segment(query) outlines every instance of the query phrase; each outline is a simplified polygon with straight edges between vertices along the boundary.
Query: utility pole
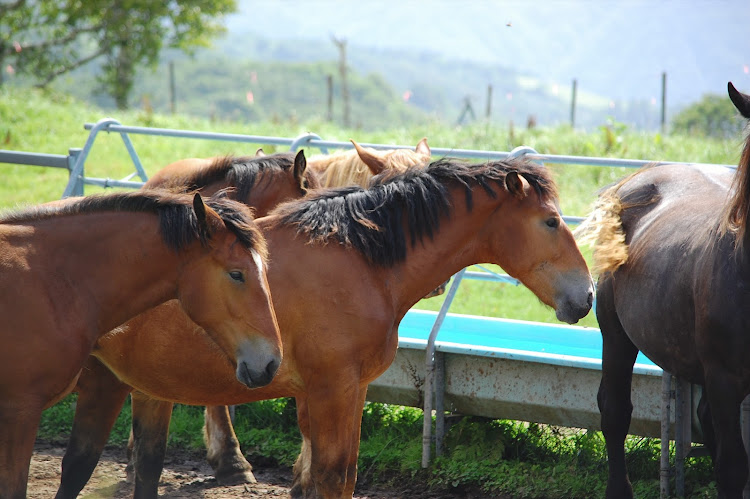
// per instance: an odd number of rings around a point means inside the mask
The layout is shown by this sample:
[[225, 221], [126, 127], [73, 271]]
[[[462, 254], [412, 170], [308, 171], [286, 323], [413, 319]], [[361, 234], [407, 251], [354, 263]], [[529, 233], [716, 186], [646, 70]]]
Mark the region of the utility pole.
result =
[[350, 127], [350, 100], [347, 79], [346, 47], [347, 43], [346, 39], [338, 39], [332, 35], [332, 40], [339, 50], [340, 57], [339, 60], [339, 69], [341, 77], [341, 87], [343, 103], [343, 119], [345, 127]]
[[467, 115], [470, 115], [472, 120], [476, 120], [476, 116], [473, 109], [470, 96], [466, 96], [464, 99], [464, 106], [459, 117], [457, 121], [457, 126], [462, 124]]
[[175, 114], [176, 110], [176, 87], [175, 83], [174, 62], [170, 60], [169, 65], [169, 78], [170, 100], [170, 108], [171, 114]]
[[329, 74], [327, 77], [327, 110], [326, 119], [329, 123], [333, 121], [333, 76]]
[[573, 79], [572, 84], [571, 108], [570, 113], [570, 120], [571, 128], [574, 129], [575, 127], [575, 112], [577, 93], [577, 79]]
[[489, 123], [491, 116], [491, 110], [492, 98], [493, 88], [491, 84], [488, 84], [487, 91], [486, 113], [486, 118]]
[[665, 71], [662, 74], [662, 80], [661, 111], [661, 133], [664, 134], [666, 129], [666, 80], [667, 76]]

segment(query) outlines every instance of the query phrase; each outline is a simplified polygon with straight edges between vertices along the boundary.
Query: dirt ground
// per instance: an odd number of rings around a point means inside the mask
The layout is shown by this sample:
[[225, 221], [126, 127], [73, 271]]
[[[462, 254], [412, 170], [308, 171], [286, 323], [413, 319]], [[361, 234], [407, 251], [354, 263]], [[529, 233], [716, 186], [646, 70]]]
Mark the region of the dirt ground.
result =
[[[205, 498], [209, 499], [289, 497], [289, 486], [292, 480], [292, 469], [254, 466], [254, 473], [258, 483], [229, 486], [220, 486], [213, 477], [202, 453], [169, 449], [159, 488], [159, 496], [165, 498]], [[124, 449], [108, 448], [104, 453], [91, 479], [79, 497], [90, 499], [100, 498], [117, 499], [131, 498], [133, 493], [132, 484], [126, 482], [125, 466], [127, 462]], [[27, 498], [32, 499], [47, 499], [55, 496], [59, 483], [62, 457], [65, 449], [63, 445], [48, 443], [37, 443], [30, 469]], [[426, 490], [423, 486], [406, 484], [398, 489], [377, 487], [359, 483], [354, 499], [388, 499], [392, 498], [429, 499], [457, 498], [470, 499], [485, 499], [489, 496], [470, 491], [435, 492]]]

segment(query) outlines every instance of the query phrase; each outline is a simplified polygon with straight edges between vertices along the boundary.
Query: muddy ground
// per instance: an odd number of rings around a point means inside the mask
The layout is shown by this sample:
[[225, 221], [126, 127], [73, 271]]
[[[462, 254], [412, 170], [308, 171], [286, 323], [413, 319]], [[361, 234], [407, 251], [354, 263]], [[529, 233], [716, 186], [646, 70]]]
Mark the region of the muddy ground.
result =
[[[288, 497], [292, 476], [291, 469], [283, 467], [263, 467], [255, 465], [253, 470], [258, 483], [229, 486], [220, 486], [213, 477], [203, 454], [199, 452], [169, 449], [159, 488], [159, 496], [165, 498], [206, 498], [210, 499]], [[102, 498], [119, 499], [132, 498], [133, 485], [126, 482], [126, 457], [124, 448], [107, 448], [104, 453], [91, 479], [80, 496], [89, 499]], [[27, 498], [32, 499], [46, 499], [54, 497], [59, 483], [62, 457], [64, 453], [64, 445], [53, 443], [37, 442], [30, 469]], [[466, 499], [485, 499], [491, 497], [474, 491], [429, 491], [421, 484], [405, 484], [397, 488], [377, 486], [359, 481], [354, 498], [359, 499], [384, 499], [389, 498], [432, 499], [461, 498]]]

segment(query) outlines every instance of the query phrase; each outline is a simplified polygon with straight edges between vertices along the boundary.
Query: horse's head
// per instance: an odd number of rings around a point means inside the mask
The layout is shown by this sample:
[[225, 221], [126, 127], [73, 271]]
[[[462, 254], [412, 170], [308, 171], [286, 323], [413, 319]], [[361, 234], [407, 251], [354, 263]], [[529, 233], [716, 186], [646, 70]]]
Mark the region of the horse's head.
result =
[[736, 108], [745, 119], [750, 119], [750, 95], [748, 95], [738, 91], [731, 82], [728, 82], [728, 93], [730, 98], [732, 102]]
[[423, 138], [417, 145], [415, 150], [407, 149], [378, 150], [371, 148], [367, 148], [363, 147], [350, 138], [359, 158], [369, 169], [373, 176], [386, 172], [390, 174], [398, 174], [410, 167], [416, 165], [429, 163], [431, 156], [431, 151], [427, 143], [427, 139]]
[[[251, 190], [244, 190], [233, 184], [243, 180], [235, 177], [229, 177], [230, 187], [238, 188], [238, 200], [245, 203], [254, 208], [257, 217], [265, 216], [275, 207], [284, 202], [300, 198], [306, 195], [309, 191], [320, 187], [320, 181], [317, 173], [307, 167], [304, 151], [301, 150], [294, 155], [292, 165], [288, 167], [284, 163], [282, 168], [273, 168], [265, 167], [258, 170], [258, 177]], [[289, 161], [291, 153], [282, 153], [274, 155], [266, 155], [259, 148], [253, 161], [267, 165], [272, 161], [283, 162]]]
[[[734, 179], [729, 199], [724, 211], [720, 228], [722, 232], [735, 232], [736, 250], [741, 251], [747, 248], [750, 235], [747, 225], [750, 220], [750, 134], [746, 139]], [[738, 91], [731, 82], [728, 82], [728, 94], [733, 104], [743, 117], [750, 120], [750, 95], [744, 94]]]
[[497, 261], [509, 274], [518, 279], [536, 295], [541, 301], [555, 309], [558, 320], [573, 324], [586, 315], [592, 306], [594, 291], [593, 282], [586, 263], [578, 248], [571, 231], [561, 218], [554, 189], [546, 189], [527, 179], [524, 173], [509, 171], [505, 177], [504, 185], [507, 197], [496, 214], [494, 222], [502, 225], [505, 229], [494, 232], [491, 241], [493, 255], [502, 255], [502, 261]]
[[198, 232], [204, 242], [191, 251], [197, 252], [194, 258], [188, 258], [182, 267], [178, 281], [178, 297], [184, 310], [193, 321], [202, 326], [229, 358], [236, 361], [236, 375], [238, 380], [250, 388], [264, 386], [272, 380], [282, 360], [282, 344], [266, 276], [265, 260], [267, 252], [263, 235], [252, 219], [250, 208], [222, 196], [208, 199], [205, 204], [200, 195], [196, 194], [193, 203]]
[[295, 154], [291, 153], [265, 154], [262, 149], [258, 149], [253, 157], [241, 157], [227, 156], [205, 159], [188, 159], [174, 162], [155, 173], [144, 186], [144, 188], [166, 188], [191, 191], [197, 189], [206, 197], [226, 188], [231, 188], [231, 196], [253, 208], [257, 217], [264, 216], [278, 204], [303, 197], [310, 190], [320, 188], [320, 181], [316, 172], [308, 168], [303, 150]]
[[422, 139], [414, 150], [406, 149], [379, 150], [363, 147], [353, 140], [354, 150], [342, 151], [331, 155], [325, 154], [312, 156], [309, 161], [311, 169], [318, 174], [323, 187], [341, 187], [355, 185], [366, 187], [370, 184], [373, 176], [393, 176], [403, 172], [411, 166], [429, 163], [431, 152], [426, 139]]

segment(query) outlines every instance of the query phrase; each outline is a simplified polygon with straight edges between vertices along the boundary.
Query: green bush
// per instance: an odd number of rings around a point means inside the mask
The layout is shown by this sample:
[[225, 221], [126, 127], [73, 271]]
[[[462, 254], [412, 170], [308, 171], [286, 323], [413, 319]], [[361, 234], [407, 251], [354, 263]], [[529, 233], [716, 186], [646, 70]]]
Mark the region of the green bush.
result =
[[746, 121], [739, 114], [729, 99], [724, 95], [717, 95], [707, 94], [699, 101], [687, 107], [678, 113], [672, 120], [672, 128], [673, 132], [696, 136], [723, 138], [735, 138], [739, 137]]

